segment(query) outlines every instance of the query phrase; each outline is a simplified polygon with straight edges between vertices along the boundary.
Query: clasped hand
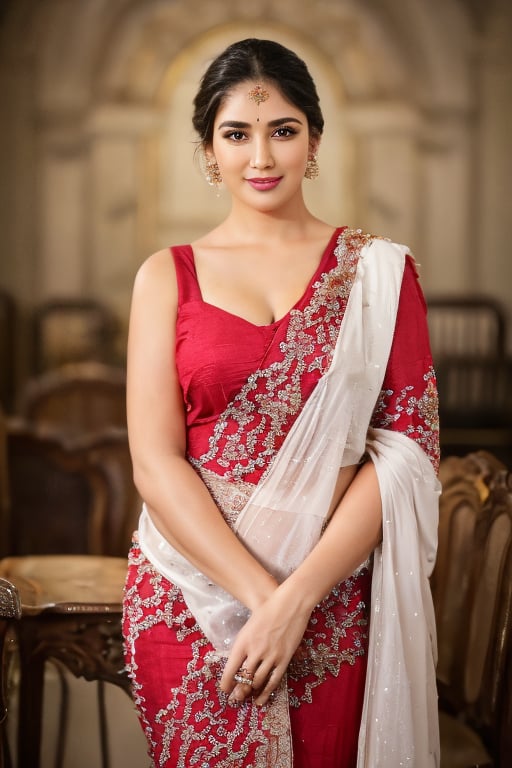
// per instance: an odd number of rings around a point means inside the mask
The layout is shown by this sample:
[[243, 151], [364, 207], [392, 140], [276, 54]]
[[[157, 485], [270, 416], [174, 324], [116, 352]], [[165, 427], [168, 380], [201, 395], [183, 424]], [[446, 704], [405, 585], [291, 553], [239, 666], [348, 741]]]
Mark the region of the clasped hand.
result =
[[265, 602], [255, 609], [247, 622], [237, 636], [225, 667], [220, 683], [221, 690], [229, 695], [229, 705], [238, 706], [251, 696], [259, 707], [264, 705], [279, 685], [291, 659], [301, 642], [309, 619], [309, 612], [299, 607], [288, 600], [282, 588], [278, 588]]

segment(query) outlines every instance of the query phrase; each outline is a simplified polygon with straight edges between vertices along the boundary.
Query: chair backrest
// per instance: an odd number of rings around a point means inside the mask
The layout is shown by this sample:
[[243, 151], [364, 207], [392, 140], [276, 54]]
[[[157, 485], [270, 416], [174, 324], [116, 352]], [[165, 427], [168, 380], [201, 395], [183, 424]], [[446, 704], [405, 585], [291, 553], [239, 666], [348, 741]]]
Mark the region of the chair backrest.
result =
[[16, 376], [16, 345], [15, 341], [17, 313], [17, 306], [14, 297], [7, 291], [0, 288], [0, 404], [6, 412], [10, 412], [14, 405], [15, 380]]
[[468, 429], [481, 428], [512, 429], [512, 358], [506, 356], [494, 357], [465, 357], [444, 358], [437, 364], [436, 369], [440, 406], [441, 426]]
[[429, 334], [434, 361], [436, 365], [444, 358], [453, 356], [498, 357], [504, 353], [506, 346], [506, 320], [503, 308], [500, 303], [490, 297], [473, 295], [473, 296], [427, 296]]
[[61, 434], [43, 431], [23, 422], [10, 425], [8, 440], [9, 480], [11, 496], [9, 520], [8, 554], [15, 555], [37, 554], [94, 554], [126, 556], [131, 532], [136, 524], [140, 503], [133, 484], [126, 429], [87, 435], [78, 440], [69, 441]]
[[92, 548], [94, 552], [115, 556], [125, 556], [128, 552], [141, 509], [142, 501], [133, 481], [133, 469], [129, 447], [127, 429], [113, 428], [106, 431], [85, 437], [81, 442], [81, 448], [86, 454], [88, 466], [101, 475], [108, 489], [108, 511], [102, 523], [96, 526]]
[[26, 384], [20, 398], [19, 410], [24, 419], [40, 425], [51, 426], [71, 436], [93, 433], [111, 427], [126, 428], [126, 375], [124, 369], [95, 362], [84, 362], [64, 366], [32, 378]]
[[0, 406], [0, 557], [6, 553], [5, 549], [8, 535], [9, 497], [8, 464], [7, 461], [7, 419], [5, 414]]
[[33, 314], [33, 370], [35, 374], [69, 363], [94, 360], [111, 364], [115, 358], [115, 340], [118, 330], [118, 323], [110, 309], [100, 301], [92, 298], [61, 298], [48, 300], [36, 307]]
[[512, 659], [512, 479], [510, 472], [488, 454], [481, 452], [459, 459], [449, 459], [441, 472], [443, 487], [440, 506], [439, 557], [433, 576], [433, 591], [438, 630], [439, 654], [438, 676], [440, 699], [456, 712], [459, 718], [475, 728], [482, 735], [492, 755], [499, 754], [501, 740], [512, 750], [511, 724], [502, 721], [507, 695], [506, 679]]

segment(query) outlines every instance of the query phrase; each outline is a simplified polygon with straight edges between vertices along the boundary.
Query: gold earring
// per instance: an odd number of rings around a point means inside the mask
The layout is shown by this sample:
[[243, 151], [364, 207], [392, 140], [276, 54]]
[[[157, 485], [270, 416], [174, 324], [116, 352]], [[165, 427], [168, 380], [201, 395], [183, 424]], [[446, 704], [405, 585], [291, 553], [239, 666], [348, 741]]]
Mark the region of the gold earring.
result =
[[218, 188], [222, 182], [222, 178], [220, 170], [216, 160], [210, 158], [206, 158], [205, 169], [205, 176], [206, 180], [209, 185], [214, 186]]
[[308, 158], [304, 175], [305, 179], [313, 180], [317, 178], [319, 174], [319, 168], [316, 155], [312, 155], [312, 156]]

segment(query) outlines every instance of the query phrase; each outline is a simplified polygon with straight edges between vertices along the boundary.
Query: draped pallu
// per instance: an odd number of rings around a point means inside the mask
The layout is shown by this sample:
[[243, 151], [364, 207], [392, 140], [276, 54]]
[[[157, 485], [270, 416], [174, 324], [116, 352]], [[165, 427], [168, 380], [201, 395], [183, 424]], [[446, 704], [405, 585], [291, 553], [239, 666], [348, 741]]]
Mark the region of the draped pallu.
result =
[[[236, 634], [249, 616], [246, 608], [193, 567], [159, 533], [144, 505], [127, 586], [125, 629], [128, 665], [132, 675], [135, 696], [156, 765], [197, 765], [291, 768], [305, 766], [390, 766], [405, 764], [422, 768], [438, 765], [437, 703], [435, 689], [435, 631], [428, 579], [435, 560], [438, 501], [435, 380], [426, 351], [415, 363], [423, 389], [412, 383], [394, 391], [397, 376], [393, 355], [399, 333], [397, 318], [404, 299], [404, 273], [415, 282], [414, 266], [404, 246], [344, 229], [336, 232], [305, 295], [273, 333], [276, 351], [252, 372], [209, 429], [207, 444], [192, 437], [189, 457], [242, 542], [280, 582], [293, 572], [315, 545], [325, 527], [340, 469], [369, 459], [375, 463], [383, 504], [383, 538], [370, 563], [364, 563], [315, 610], [299, 653], [271, 704], [259, 710], [250, 702], [237, 712], [230, 711], [215, 685]], [[137, 662], [145, 625], [157, 626], [156, 612], [150, 622], [140, 597], [142, 581], [150, 568], [162, 582], [167, 596], [168, 628], [190, 649], [186, 669], [158, 714], [149, 715]], [[333, 708], [333, 694], [341, 707], [338, 717], [352, 737], [333, 721], [324, 742], [310, 750], [308, 741], [322, 742], [318, 728], [326, 724], [324, 707]], [[200, 295], [184, 303], [178, 254], [174, 254], [185, 312], [202, 307]], [[206, 709], [198, 707], [198, 694], [208, 688]], [[184, 382], [185, 401], [191, 391]]]

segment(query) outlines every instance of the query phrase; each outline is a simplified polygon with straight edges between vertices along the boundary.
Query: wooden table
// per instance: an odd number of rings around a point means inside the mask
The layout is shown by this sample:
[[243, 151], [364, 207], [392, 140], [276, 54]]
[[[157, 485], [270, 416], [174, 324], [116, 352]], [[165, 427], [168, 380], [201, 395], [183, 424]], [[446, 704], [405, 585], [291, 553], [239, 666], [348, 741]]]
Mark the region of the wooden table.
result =
[[20, 661], [20, 687], [18, 721], [18, 768], [39, 768], [44, 684], [44, 665], [49, 658], [58, 661], [77, 677], [113, 683], [121, 687], [129, 693], [129, 681], [124, 669], [121, 629], [122, 599], [127, 563], [126, 558], [84, 555], [45, 555], [37, 556], [7, 557], [0, 561], [0, 577], [13, 584], [19, 593], [21, 608], [21, 617], [2, 620], [11, 622], [16, 631]]

